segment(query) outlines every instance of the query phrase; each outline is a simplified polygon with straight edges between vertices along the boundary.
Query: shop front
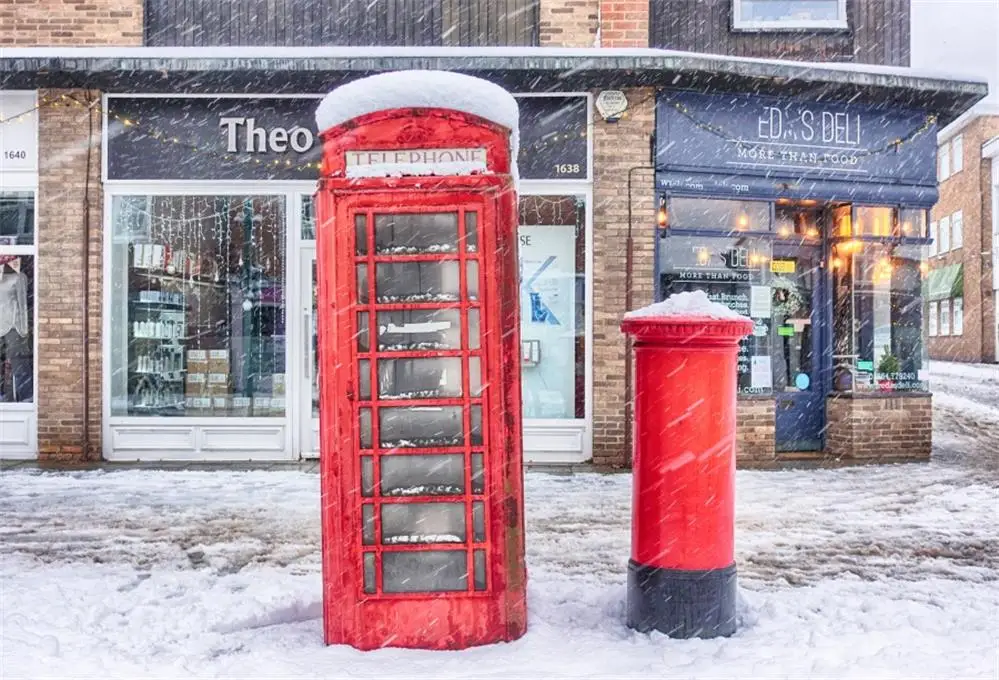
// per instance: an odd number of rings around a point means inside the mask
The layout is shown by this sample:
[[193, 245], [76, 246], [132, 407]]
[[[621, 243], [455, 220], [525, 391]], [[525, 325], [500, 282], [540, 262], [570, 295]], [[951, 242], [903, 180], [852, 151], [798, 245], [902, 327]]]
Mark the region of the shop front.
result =
[[[316, 248], [313, 203], [321, 150], [313, 122], [319, 96], [147, 95], [105, 95], [104, 168], [105, 193], [104, 454], [108, 460], [168, 459], [187, 460], [288, 459], [318, 455], [318, 356], [316, 340]], [[589, 94], [521, 96], [520, 227], [522, 371], [526, 459], [541, 462], [580, 462], [591, 456], [592, 183]]]
[[[865, 104], [740, 94], [707, 94], [665, 90], [657, 103], [657, 198], [659, 205], [655, 274], [657, 300], [683, 290], [704, 289], [710, 297], [753, 319], [756, 329], [741, 345], [738, 362], [742, 459], [770, 459], [822, 451], [846, 458], [866, 456], [866, 440], [879, 444], [887, 455], [929, 456], [928, 408], [909, 408], [920, 400], [929, 403], [922, 293], [927, 212], [936, 200], [934, 117], [926, 112]], [[868, 419], [865, 431], [858, 425], [871, 410], [881, 411], [884, 421]]]

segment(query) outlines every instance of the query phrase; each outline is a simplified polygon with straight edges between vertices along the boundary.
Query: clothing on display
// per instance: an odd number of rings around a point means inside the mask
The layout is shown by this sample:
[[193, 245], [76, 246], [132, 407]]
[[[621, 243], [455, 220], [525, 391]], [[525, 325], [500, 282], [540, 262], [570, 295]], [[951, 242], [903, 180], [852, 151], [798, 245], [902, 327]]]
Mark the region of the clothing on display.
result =
[[2, 256], [0, 260], [0, 402], [20, 402], [31, 401], [33, 397], [32, 340], [30, 336], [31, 320], [29, 298], [30, 279], [21, 269], [21, 258], [13, 256]]
[[0, 266], [0, 337], [7, 335], [12, 330], [22, 337], [27, 337], [29, 327], [27, 294], [28, 284], [27, 277], [22, 273], [11, 268], [11, 263]]

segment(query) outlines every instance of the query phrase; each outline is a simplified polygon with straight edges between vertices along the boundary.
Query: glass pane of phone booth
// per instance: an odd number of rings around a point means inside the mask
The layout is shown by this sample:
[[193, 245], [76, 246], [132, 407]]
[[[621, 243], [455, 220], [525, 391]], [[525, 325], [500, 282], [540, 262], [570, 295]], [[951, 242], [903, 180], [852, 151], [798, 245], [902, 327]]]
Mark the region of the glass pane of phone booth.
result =
[[478, 235], [479, 212], [469, 206], [436, 212], [391, 213], [375, 210], [352, 215], [358, 311], [356, 315], [357, 434], [360, 447], [359, 482], [363, 501], [359, 530], [362, 547], [363, 592], [372, 596], [424, 592], [475, 592], [489, 589], [486, 571], [488, 545], [483, 407], [486, 392], [480, 334]]

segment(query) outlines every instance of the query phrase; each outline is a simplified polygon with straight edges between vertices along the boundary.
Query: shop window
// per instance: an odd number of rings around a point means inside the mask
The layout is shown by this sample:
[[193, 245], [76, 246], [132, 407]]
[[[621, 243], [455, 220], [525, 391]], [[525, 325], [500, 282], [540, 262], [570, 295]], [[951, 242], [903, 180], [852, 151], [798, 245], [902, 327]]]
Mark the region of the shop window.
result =
[[790, 240], [801, 243], [818, 243], [820, 239], [823, 208], [816, 205], [814, 201], [804, 202], [797, 204], [784, 203], [778, 199], [774, 219], [776, 236], [783, 240]]
[[35, 214], [34, 196], [32, 192], [2, 192], [0, 196], [0, 247], [19, 246], [34, 246], [35, 242], [34, 233]]
[[312, 199], [308, 196], [303, 196], [300, 202], [301, 236], [301, 240], [306, 241], [316, 240], [316, 229], [314, 209]]
[[[921, 391], [928, 388], [925, 380], [926, 348], [923, 342], [923, 309], [921, 248], [917, 246], [846, 241], [835, 244], [832, 260], [834, 295], [834, 388], [841, 391]], [[941, 309], [941, 325], [945, 313]]]
[[532, 419], [585, 419], [586, 335], [586, 209], [584, 197], [575, 195], [533, 195], [520, 197], [519, 241], [523, 416]]
[[940, 301], [940, 311], [939, 334], [943, 336], [947, 336], [951, 335], [951, 302], [949, 299]]
[[952, 301], [952, 334], [958, 336], [963, 334], [963, 298], [954, 298]]
[[951, 249], [951, 223], [950, 216], [941, 217], [939, 224], [939, 244], [938, 253], [942, 255], [950, 251]]
[[749, 234], [729, 237], [703, 237], [662, 231], [659, 236], [657, 253], [658, 281], [657, 299], [661, 300], [678, 292], [702, 290], [713, 300], [757, 321], [757, 326], [753, 334], [741, 342], [738, 358], [738, 390], [741, 395], [773, 393], [769, 326], [771, 322], [771, 268], [772, 246], [770, 239]]
[[699, 230], [728, 233], [753, 232], [770, 232], [770, 204], [766, 202], [679, 197], [671, 197], [667, 209], [667, 222], [670, 229], [683, 230]]
[[927, 232], [928, 210], [920, 208], [902, 208], [899, 212], [898, 228], [897, 235], [906, 238], [926, 238]]
[[931, 301], [928, 305], [928, 333], [930, 337], [935, 337], [938, 335], [939, 303], [938, 301]]
[[30, 192], [5, 192], [0, 195], [0, 405], [11, 403], [34, 403], [34, 364], [35, 322], [34, 305], [35, 283], [34, 194]]
[[951, 156], [952, 174], [955, 174], [959, 172], [963, 169], [963, 135], [956, 135], [951, 141]]
[[930, 237], [931, 241], [928, 245], [929, 253], [930, 256], [934, 256], [938, 254], [939, 243], [938, 226], [938, 222], [934, 221], [930, 223], [929, 239]]
[[286, 272], [285, 205], [282, 196], [115, 196], [112, 201], [111, 318], [111, 395], [113, 416], [273, 417], [285, 414], [285, 280]]
[[848, 24], [845, 0], [809, 0], [805, 2], [793, 0], [733, 0], [733, 28], [737, 30], [793, 30], [816, 29], [846, 29]]
[[856, 206], [853, 225], [853, 236], [878, 237], [892, 237], [895, 232], [894, 215], [896, 209], [888, 207]]
[[959, 210], [952, 214], [951, 218], [951, 249], [963, 248], [963, 212]]

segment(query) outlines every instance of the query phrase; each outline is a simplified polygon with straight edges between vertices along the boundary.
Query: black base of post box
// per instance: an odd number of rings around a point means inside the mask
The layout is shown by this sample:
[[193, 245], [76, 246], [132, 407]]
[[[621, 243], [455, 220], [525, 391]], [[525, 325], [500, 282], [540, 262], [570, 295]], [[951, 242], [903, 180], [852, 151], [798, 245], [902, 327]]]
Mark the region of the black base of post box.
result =
[[730, 636], [736, 631], [736, 613], [737, 585], [735, 564], [722, 569], [698, 571], [687, 571], [644, 566], [629, 559], [627, 605], [627, 626], [642, 632], [659, 631], [673, 638], [709, 638]]

